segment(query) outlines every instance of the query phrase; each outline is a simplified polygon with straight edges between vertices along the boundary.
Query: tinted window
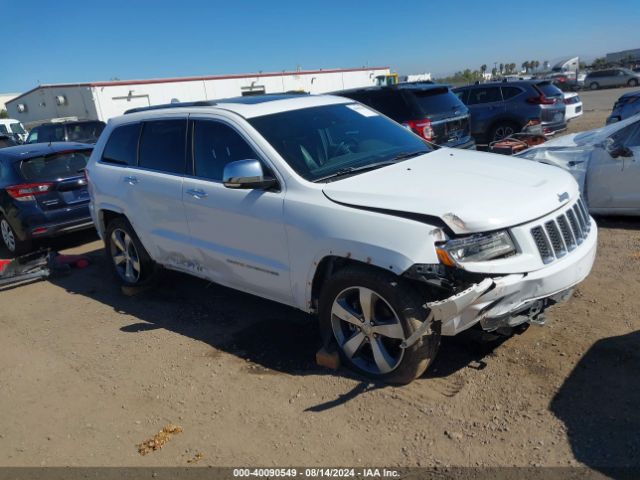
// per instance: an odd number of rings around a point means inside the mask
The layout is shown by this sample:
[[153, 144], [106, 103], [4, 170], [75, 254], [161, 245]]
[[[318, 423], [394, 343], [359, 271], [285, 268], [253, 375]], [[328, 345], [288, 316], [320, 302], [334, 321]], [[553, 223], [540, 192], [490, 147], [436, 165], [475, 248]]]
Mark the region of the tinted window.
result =
[[5, 133], [5, 134], [9, 133], [7, 128], [6, 125], [2, 124], [0, 124], [0, 133]]
[[63, 152], [53, 155], [36, 157], [21, 161], [20, 170], [23, 176], [27, 180], [53, 180], [61, 178], [67, 178], [82, 175], [81, 170], [85, 168], [92, 150], [82, 150], [80, 151]]
[[127, 165], [136, 165], [137, 161], [137, 153], [140, 125], [141, 124], [135, 123], [118, 127], [113, 130], [105, 147], [102, 157], [102, 161], [112, 163]]
[[563, 95], [562, 91], [556, 86], [549, 82], [543, 82], [536, 85], [537, 88], [547, 97], [562, 97]]
[[185, 164], [186, 130], [187, 124], [186, 120], [175, 119], [177, 120], [167, 120], [144, 122], [141, 136], [139, 154], [139, 159], [138, 166], [169, 173], [184, 173], [185, 169]]
[[258, 157], [254, 151], [240, 135], [230, 127], [222, 123], [211, 121], [195, 121], [194, 126], [194, 133], [193, 146], [195, 170], [195, 176], [214, 180], [222, 181], [224, 167], [227, 163], [238, 160], [257, 159]]
[[516, 87], [508, 86], [506, 87], [501, 87], [503, 97], [504, 101], [514, 97], [522, 92], [521, 88]]
[[25, 143], [30, 144], [39, 142], [38, 141], [38, 134], [39, 130], [37, 127], [30, 130], [29, 134]]
[[454, 93], [462, 102], [466, 104], [468, 101], [468, 90], [455, 90]]
[[39, 127], [37, 139], [38, 142], [43, 143], [61, 141], [65, 141], [65, 133], [63, 125], [48, 125]]
[[450, 92], [448, 88], [443, 87], [441, 88], [433, 88], [421, 90], [412, 90], [406, 93], [414, 97], [422, 113], [426, 115], [444, 112], [451, 113], [457, 109], [462, 110], [466, 110], [463, 104], [457, 96]]
[[408, 110], [408, 107], [400, 92], [392, 91], [371, 91], [367, 102], [365, 99], [362, 101], [380, 112], [396, 121], [401, 122], [408, 119], [411, 114]]
[[303, 177], [309, 180], [318, 180], [341, 171], [395, 161], [397, 156], [411, 154], [426, 153], [430, 151], [429, 146], [417, 136], [398, 124], [357, 103], [346, 105], [330, 105], [283, 112], [250, 119], [249, 121], [278, 152], [289, 165]]
[[67, 125], [67, 133], [68, 141], [86, 142], [95, 143], [100, 135], [105, 125], [101, 122], [87, 122], [89, 123], [73, 124]]
[[477, 104], [501, 101], [500, 88], [496, 87], [480, 87], [471, 89], [468, 102], [468, 105], [472, 105]]

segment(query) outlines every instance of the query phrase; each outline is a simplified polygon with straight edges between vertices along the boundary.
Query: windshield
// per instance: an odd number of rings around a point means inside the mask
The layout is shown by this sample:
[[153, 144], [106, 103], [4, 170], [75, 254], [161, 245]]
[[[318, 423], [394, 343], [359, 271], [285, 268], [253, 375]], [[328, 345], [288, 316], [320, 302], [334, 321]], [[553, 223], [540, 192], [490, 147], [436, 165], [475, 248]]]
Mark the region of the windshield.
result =
[[22, 134], [26, 133], [24, 129], [20, 123], [16, 122], [17, 123], [11, 123], [10, 126], [12, 132], [16, 134]]
[[426, 143], [403, 127], [364, 106], [355, 103], [316, 107], [278, 113], [250, 119], [249, 121], [278, 152], [296, 172], [304, 178], [311, 181], [322, 179], [347, 169], [353, 169], [394, 160], [401, 155], [430, 152], [431, 148]]
[[85, 150], [67, 151], [45, 156], [35, 157], [21, 161], [20, 170], [25, 180], [53, 180], [61, 178], [67, 178], [82, 175], [81, 170], [85, 168], [91, 153], [91, 149]]

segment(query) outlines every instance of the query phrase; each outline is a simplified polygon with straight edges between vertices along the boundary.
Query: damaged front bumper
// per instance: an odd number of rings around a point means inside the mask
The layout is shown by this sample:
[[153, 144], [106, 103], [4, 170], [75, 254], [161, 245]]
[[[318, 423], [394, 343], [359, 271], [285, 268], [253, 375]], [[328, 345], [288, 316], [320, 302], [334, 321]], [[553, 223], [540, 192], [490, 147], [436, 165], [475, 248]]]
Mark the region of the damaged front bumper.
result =
[[[582, 244], [570, 254], [545, 267], [533, 272], [507, 275], [499, 277], [489, 277], [473, 285], [463, 292], [438, 302], [426, 303], [429, 310], [429, 321], [423, 323], [441, 322], [441, 335], [453, 336], [479, 323], [484, 330], [491, 331], [524, 323], [543, 323], [543, 312], [548, 306], [567, 300], [571, 295], [575, 286], [587, 277], [594, 263], [597, 243], [597, 228], [592, 228]], [[405, 341], [405, 347], [414, 343], [420, 336], [417, 332]]]

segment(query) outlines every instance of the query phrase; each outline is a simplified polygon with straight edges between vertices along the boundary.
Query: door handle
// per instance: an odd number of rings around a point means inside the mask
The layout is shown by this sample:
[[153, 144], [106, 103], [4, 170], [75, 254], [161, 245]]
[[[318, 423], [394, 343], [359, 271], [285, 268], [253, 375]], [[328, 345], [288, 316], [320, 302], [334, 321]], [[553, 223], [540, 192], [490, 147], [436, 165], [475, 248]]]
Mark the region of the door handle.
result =
[[209, 195], [207, 193], [200, 189], [190, 189], [186, 191], [187, 194], [197, 199], [205, 198]]
[[134, 176], [125, 176], [124, 179], [125, 182], [131, 185], [134, 185], [138, 183], [140, 181]]

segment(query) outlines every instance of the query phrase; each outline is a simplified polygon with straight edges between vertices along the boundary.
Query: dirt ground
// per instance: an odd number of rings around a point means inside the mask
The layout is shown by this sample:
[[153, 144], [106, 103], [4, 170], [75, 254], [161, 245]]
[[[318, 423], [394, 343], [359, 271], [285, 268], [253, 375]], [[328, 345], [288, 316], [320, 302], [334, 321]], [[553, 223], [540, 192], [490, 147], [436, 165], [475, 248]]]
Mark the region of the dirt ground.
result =
[[[534, 326], [507, 341], [480, 343], [469, 335], [444, 340], [437, 360], [425, 376], [402, 388], [373, 385], [342, 370], [335, 372], [314, 365], [318, 331], [312, 320], [293, 309], [179, 274], [169, 273], [157, 290], [135, 297], [124, 296], [110, 277], [99, 241], [89, 232], [50, 242], [51, 247], [88, 255], [93, 264], [68, 276], [0, 291], [0, 466], [175, 466], [198, 465], [232, 466], [345, 465], [376, 466], [552, 466], [585, 465], [591, 467], [640, 465], [640, 220], [599, 219], [599, 250], [594, 270], [569, 302], [550, 310], [545, 327]], [[181, 427], [162, 448], [142, 457], [136, 447], [170, 423]], [[589, 109], [588, 99], [599, 92], [584, 94], [586, 114], [570, 127], [601, 126], [608, 111]]]

